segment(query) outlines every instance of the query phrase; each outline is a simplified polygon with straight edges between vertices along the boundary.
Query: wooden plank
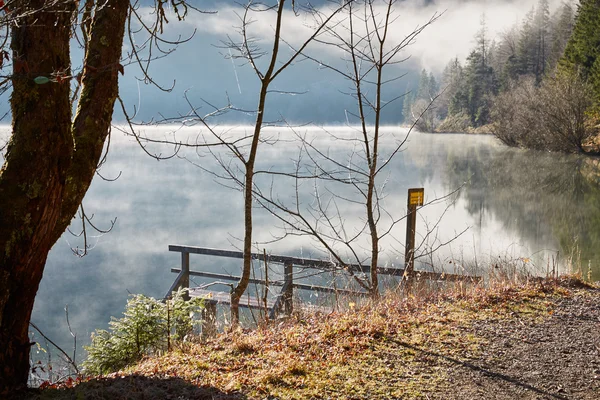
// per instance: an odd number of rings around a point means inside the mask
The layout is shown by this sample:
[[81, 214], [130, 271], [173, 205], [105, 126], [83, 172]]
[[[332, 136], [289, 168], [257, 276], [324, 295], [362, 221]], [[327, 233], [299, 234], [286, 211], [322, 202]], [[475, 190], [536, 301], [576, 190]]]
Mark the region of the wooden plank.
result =
[[348, 289], [337, 289], [330, 287], [312, 285], [302, 284], [298, 284], [294, 283], [293, 287], [298, 289], [328, 293], [335, 293], [344, 295], [357, 296], [366, 296], [370, 295], [366, 292], [364, 292]]
[[[230, 293], [216, 291], [212, 291], [204, 289], [195, 288], [190, 290], [190, 297], [201, 297], [212, 304], [219, 305], [230, 305]], [[255, 297], [243, 295], [240, 303], [240, 307], [255, 309], [264, 309], [264, 306], [263, 302]], [[332, 307], [320, 306], [306, 303], [301, 305], [304, 311], [315, 312], [330, 313], [334, 311]], [[283, 305], [281, 304], [283, 296], [281, 294], [277, 296], [276, 301], [268, 300], [267, 307], [270, 311], [270, 318], [274, 320], [275, 314], [271, 311]], [[278, 300], [280, 304], [276, 304]]]
[[[294, 283], [293, 287], [298, 289], [329, 293], [335, 293], [347, 295], [355, 295], [360, 296], [367, 295], [369, 293], [346, 289], [336, 289], [329, 287], [313, 285]], [[239, 281], [240, 277], [236, 276], [221, 274], [196, 271], [190, 271], [189, 276], [195, 276], [219, 279], [220, 280]], [[249, 283], [264, 285], [266, 281], [257, 279], [249, 279]], [[269, 285], [280, 286], [284, 284], [280, 281], [269, 281]], [[181, 269], [172, 268], [170, 272], [179, 273]]]
[[[201, 271], [189, 271], [189, 276], [194, 276], [210, 278], [229, 281], [239, 281], [241, 277], [238, 276], [222, 274], [205, 272]], [[249, 279], [249, 283], [254, 284], [265, 284], [265, 280], [255, 279]], [[282, 286], [284, 282], [278, 281], [269, 281], [269, 285]], [[175, 268], [171, 268], [171, 272], [175, 273], [179, 273], [181, 269]]]
[[[402, 268], [379, 267], [378, 267], [377, 271], [380, 275], [399, 276], [403, 276], [405, 270]], [[370, 272], [370, 268], [369, 266], [369, 270]]]
[[165, 297], [165, 299], [169, 298], [171, 296], [172, 292], [177, 291], [182, 285], [182, 281], [183, 281], [185, 277], [185, 273], [178, 270], [179, 274], [174, 282], [169, 289]]
[[469, 281], [475, 283], [479, 283], [483, 277], [466, 275], [441, 273], [425, 271], [420, 271], [416, 270], [418, 271], [414, 271], [414, 275], [418, 278], [423, 278], [428, 280], [457, 282], [460, 281]]
[[[312, 267], [318, 269], [331, 270], [338, 266], [334, 263], [330, 261], [275, 255], [267, 255], [267, 262], [286, 264], [290, 263], [296, 266]], [[243, 253], [239, 251], [233, 251], [189, 246], [173, 245], [169, 245], [169, 251], [185, 253], [225, 257], [243, 259]], [[479, 282], [481, 277], [470, 276], [466, 275], [420, 271], [414, 272], [427, 279], [451, 281], [468, 281]], [[379, 274], [400, 277], [404, 275], [404, 268], [377, 267]], [[370, 270], [370, 265], [348, 264], [346, 266], [354, 272], [368, 273]], [[264, 255], [259, 253], [252, 253], [252, 259], [264, 260]], [[189, 274], [193, 275], [191, 270]]]
[[[331, 261], [276, 255], [267, 255], [267, 262], [284, 264], [289, 263], [298, 266], [302, 266], [328, 270], [335, 268], [339, 268], [339, 265]], [[190, 246], [173, 245], [169, 245], [169, 251], [224, 257], [232, 258], [243, 259], [243, 252]], [[368, 265], [349, 264], [345, 265], [354, 271], [367, 272], [371, 269]], [[252, 259], [264, 261], [264, 255], [259, 253], [252, 253]]]
[[204, 306], [202, 322], [202, 338], [207, 339], [216, 336], [217, 332], [216, 321], [217, 314], [216, 309], [216, 303], [207, 302]]
[[294, 266], [290, 263], [285, 263], [284, 266], [284, 285], [281, 291], [281, 299], [283, 303], [283, 308], [286, 315], [290, 316], [293, 312], [293, 305], [294, 287], [293, 283], [294, 273]]
[[268, 315], [270, 320], [274, 320], [278, 314], [280, 309], [283, 307], [284, 295], [281, 293], [276, 297], [274, 305], [270, 310]]
[[[424, 271], [415, 271], [416, 274], [426, 279], [442, 281], [470, 281], [477, 282], [481, 281], [481, 277], [466, 275], [441, 273]], [[230, 275], [198, 271], [190, 271], [188, 275], [194, 276], [218, 279], [228, 281], [239, 281], [240, 277]], [[310, 290], [313, 288], [317, 291], [328, 292], [335, 292], [336, 290], [332, 289], [328, 291], [326, 287], [301, 284], [294, 284], [294, 287], [299, 289]], [[380, 268], [381, 275], [398, 276], [402, 276], [404, 270], [393, 268]], [[269, 281], [269, 285], [281, 286], [283, 285], [283, 281]], [[255, 284], [264, 284], [264, 280], [254, 279], [250, 279], [250, 283]], [[182, 269], [176, 268], [171, 268], [171, 272], [176, 273], [180, 273]], [[337, 292], [341, 293], [346, 289], [338, 289]], [[346, 293], [360, 295], [361, 292], [360, 292]]]
[[[186, 288], [190, 287], [189, 283], [190, 259], [190, 253], [181, 253], [181, 287]], [[189, 292], [184, 294], [184, 299], [189, 301]]]
[[[218, 291], [196, 288], [190, 289], [190, 297], [200, 297], [212, 303], [225, 305], [230, 304], [231, 297], [230, 293]], [[264, 309], [264, 303], [255, 297], [244, 294], [240, 301], [240, 307], [256, 309]], [[271, 308], [276, 304], [271, 300], [267, 300], [267, 308]]]
[[302, 309], [304, 312], [311, 313], [333, 314], [336, 310], [334, 307], [329, 306], [317, 305], [308, 303], [304, 303], [303, 305], [302, 303]]

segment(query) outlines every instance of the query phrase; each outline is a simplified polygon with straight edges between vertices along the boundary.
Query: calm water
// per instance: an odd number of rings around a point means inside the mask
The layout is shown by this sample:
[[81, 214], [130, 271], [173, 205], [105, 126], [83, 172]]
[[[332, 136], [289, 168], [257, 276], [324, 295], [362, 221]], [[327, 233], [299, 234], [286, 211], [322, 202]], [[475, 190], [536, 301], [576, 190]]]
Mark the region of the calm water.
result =
[[[577, 258], [586, 271], [589, 262], [595, 279], [600, 279], [600, 199], [600, 162], [596, 159], [509, 149], [497, 143], [493, 137], [455, 134], [433, 135], [414, 133], [387, 169], [384, 205], [396, 218], [405, 214], [408, 187], [424, 187], [427, 202], [463, 187], [458, 194], [421, 209], [418, 220], [418, 241], [432, 231], [421, 248], [422, 253], [447, 241], [466, 229], [464, 233], [430, 257], [421, 257], [421, 264], [450, 265], [468, 268], [493, 264], [499, 260], [509, 261], [542, 274], [558, 259], [562, 266], [568, 257]], [[149, 157], [129, 138], [115, 132], [108, 160], [101, 173], [107, 178], [121, 177], [113, 183], [96, 178], [84, 202], [85, 209], [99, 228], [106, 228], [114, 218], [118, 218], [111, 233], [91, 237], [93, 248], [84, 259], [74, 255], [71, 248], [83, 245], [81, 240], [66, 232], [51, 252], [37, 298], [32, 320], [54, 340], [68, 349], [72, 344], [65, 320], [64, 307], [68, 305], [71, 326], [78, 336], [78, 344], [87, 344], [94, 328], [105, 328], [111, 316], [119, 316], [130, 293], [142, 293], [161, 298], [175, 278], [168, 270], [179, 264], [179, 254], [167, 252], [168, 243], [223, 248], [239, 248], [243, 230], [241, 193], [220, 185], [214, 177], [189, 162], [200, 163], [210, 169], [217, 170], [211, 156], [198, 157], [193, 149], [182, 149], [178, 158], [158, 162]], [[283, 139], [279, 144], [263, 147], [258, 168], [292, 171], [299, 147], [288, 140], [292, 135], [271, 131], [272, 137]], [[318, 257], [319, 251], [308, 238], [289, 237], [278, 242], [256, 246], [274, 253]], [[382, 264], [393, 265], [403, 260], [405, 226], [402, 220], [383, 242]], [[282, 235], [281, 224], [258, 208], [255, 223], [256, 240], [265, 242]], [[240, 263], [192, 255], [192, 268], [236, 273]], [[340, 157], [353, 150], [345, 140], [329, 141], [322, 130], [306, 132], [317, 145]], [[294, 200], [294, 191], [286, 180], [263, 178], [259, 182], [265, 190], [272, 186], [278, 198], [290, 205]], [[353, 232], [362, 222], [360, 207], [339, 201], [347, 231]], [[304, 206], [310, 206], [315, 188], [309, 181], [300, 186], [299, 198]], [[386, 129], [388, 147], [407, 132], [397, 127]], [[347, 186], [330, 186], [330, 191], [345, 198], [355, 195]], [[148, 129], [146, 134], [156, 137], [170, 137], [171, 133], [165, 129]], [[352, 137], [346, 128], [333, 129], [336, 136]], [[169, 148], [151, 149], [168, 155]], [[327, 198], [326, 187], [320, 186], [323, 199]], [[79, 221], [70, 228], [75, 232], [80, 230]], [[176, 133], [181, 136], [195, 133], [191, 130]], [[244, 128], [237, 128], [231, 135], [239, 135]]]

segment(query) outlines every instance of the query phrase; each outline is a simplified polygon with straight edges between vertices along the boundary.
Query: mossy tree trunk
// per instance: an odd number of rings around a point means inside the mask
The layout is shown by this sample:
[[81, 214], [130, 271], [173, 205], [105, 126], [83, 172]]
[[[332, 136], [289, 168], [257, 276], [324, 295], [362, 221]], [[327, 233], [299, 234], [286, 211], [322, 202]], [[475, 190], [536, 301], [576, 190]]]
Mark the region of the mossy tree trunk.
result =
[[[75, 214], [93, 178], [111, 122], [114, 102], [117, 96], [119, 63], [129, 2], [122, 0], [108, 0], [95, 10], [85, 57], [81, 93], [75, 118], [72, 119], [69, 78], [59, 84], [57, 77], [70, 77], [70, 43], [75, 2], [50, 2], [43, 0], [31, 0], [20, 4], [11, 12], [19, 16], [12, 27], [13, 91], [11, 96], [12, 134], [0, 176], [0, 397], [24, 388], [28, 380], [30, 344], [28, 334], [29, 323], [35, 297], [43, 272], [48, 252], [64, 231]], [[56, 81], [38, 86], [33, 79], [39, 76], [51, 78]]]

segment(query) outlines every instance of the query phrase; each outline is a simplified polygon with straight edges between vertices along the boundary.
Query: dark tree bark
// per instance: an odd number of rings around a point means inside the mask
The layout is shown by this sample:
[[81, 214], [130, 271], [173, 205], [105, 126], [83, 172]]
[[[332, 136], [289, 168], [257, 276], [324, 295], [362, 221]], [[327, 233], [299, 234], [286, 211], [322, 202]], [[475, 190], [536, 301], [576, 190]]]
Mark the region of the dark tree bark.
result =
[[0, 175], [0, 398], [24, 388], [28, 379], [30, 346], [28, 328], [35, 297], [43, 272], [48, 253], [73, 218], [94, 175], [110, 125], [114, 102], [117, 96], [119, 63], [129, 2], [124, 0], [111, 0], [100, 2], [95, 11], [85, 58], [81, 94], [74, 122], [71, 113], [69, 80], [38, 85], [33, 81], [37, 76], [52, 77], [71, 75], [69, 50], [75, 1], [61, 1], [31, 0], [21, 2], [12, 12], [19, 16], [12, 28], [13, 86], [11, 105], [13, 119], [11, 139]]

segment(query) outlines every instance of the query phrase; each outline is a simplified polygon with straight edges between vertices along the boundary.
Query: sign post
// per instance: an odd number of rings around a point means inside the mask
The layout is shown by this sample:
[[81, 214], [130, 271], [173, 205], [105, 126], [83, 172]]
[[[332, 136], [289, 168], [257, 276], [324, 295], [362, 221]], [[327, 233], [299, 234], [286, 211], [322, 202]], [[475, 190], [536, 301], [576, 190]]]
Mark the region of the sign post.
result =
[[[415, 243], [416, 221], [417, 207], [423, 206], [424, 200], [424, 188], [412, 188], [408, 190], [407, 209], [407, 217], [405, 251], [405, 268], [404, 277], [409, 283], [412, 279], [414, 274], [414, 251]], [[410, 288], [409, 284], [406, 288]]]

